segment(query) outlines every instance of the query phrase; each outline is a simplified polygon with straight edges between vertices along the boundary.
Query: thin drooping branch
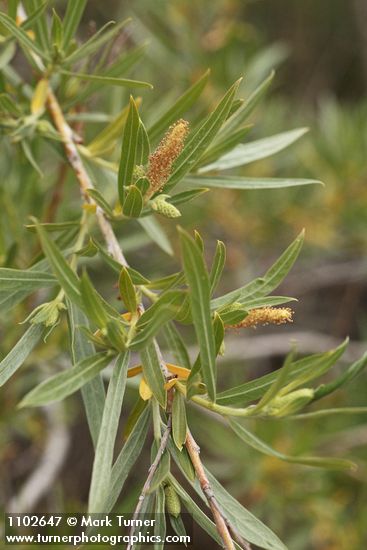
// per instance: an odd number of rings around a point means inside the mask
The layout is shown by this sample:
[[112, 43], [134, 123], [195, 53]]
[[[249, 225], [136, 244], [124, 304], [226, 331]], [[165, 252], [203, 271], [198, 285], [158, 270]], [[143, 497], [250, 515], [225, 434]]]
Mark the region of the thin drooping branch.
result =
[[126, 550], [131, 550], [133, 547], [132, 538], [135, 532], [136, 526], [136, 521], [142, 509], [144, 501], [150, 489], [152, 481], [160, 463], [162, 457], [167, 447], [172, 427], [172, 416], [169, 412], [167, 425], [161, 439], [160, 445], [155, 458], [149, 469], [149, 473], [145, 482], [138, 500], [138, 502], [134, 512], [132, 520], [132, 525], [129, 534], [129, 542]]
[[[246, 550], [252, 550], [248, 543], [248, 542], [243, 539], [225, 516], [220, 508], [204, 469], [200, 456], [200, 448], [197, 444], [190, 431], [188, 429], [185, 445], [190, 457], [201, 487], [211, 509], [217, 528], [219, 534], [226, 550], [235, 550], [233, 539]], [[230, 531], [233, 533], [231, 537]]]
[[66, 121], [60, 106], [53, 92], [50, 87], [48, 94], [48, 108], [55, 125], [63, 139], [64, 148], [68, 160], [77, 178], [83, 198], [88, 203], [96, 206], [96, 214], [98, 223], [105, 240], [108, 250], [114, 259], [126, 267], [128, 264], [119, 244], [111, 225], [105, 217], [102, 210], [88, 194], [88, 190], [94, 188], [93, 184], [84, 166], [74, 140], [74, 135], [72, 130]]
[[[102, 210], [89, 195], [88, 190], [93, 188], [93, 184], [84, 166], [76, 145], [74, 139], [73, 131], [66, 121], [61, 108], [51, 88], [49, 88], [47, 103], [49, 112], [63, 140], [66, 156], [77, 178], [82, 196], [87, 203], [95, 205], [97, 220], [109, 252], [113, 258], [124, 266], [129, 266], [110, 223], [105, 217]], [[227, 525], [228, 521], [224, 517], [214, 496], [199, 456], [199, 448], [189, 432], [186, 445], [202, 488], [211, 508], [216, 527], [226, 550], [234, 550], [235, 547]], [[167, 426], [162, 438], [158, 452], [149, 470], [149, 474], [142, 490], [134, 515], [139, 514], [146, 495], [148, 491], [155, 472], [158, 467], [168, 443], [172, 423], [171, 412], [169, 408]], [[161, 367], [166, 379], [170, 376], [157, 343], [154, 343], [161, 363]], [[130, 542], [127, 550], [131, 548]], [[243, 547], [248, 550], [248, 546]]]

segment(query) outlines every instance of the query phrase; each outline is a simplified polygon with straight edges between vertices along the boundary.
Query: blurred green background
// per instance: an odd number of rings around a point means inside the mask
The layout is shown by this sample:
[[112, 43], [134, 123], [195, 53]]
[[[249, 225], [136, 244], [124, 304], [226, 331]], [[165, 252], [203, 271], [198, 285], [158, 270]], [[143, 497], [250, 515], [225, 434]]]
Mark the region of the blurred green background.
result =
[[[364, 0], [331, 0], [300, 2], [289, 0], [173, 0], [89, 1], [80, 34], [89, 35], [111, 18], [132, 17], [132, 22], [114, 47], [130, 48], [147, 41], [146, 54], [130, 75], [154, 83], [154, 91], [142, 92], [142, 114], [144, 121], [158, 117], [170, 100], [178, 96], [209, 67], [211, 79], [191, 119], [210, 108], [234, 80], [244, 75], [240, 96], [246, 98], [274, 67], [277, 71], [269, 93], [251, 118], [250, 141], [305, 125], [311, 130], [287, 151], [242, 167], [242, 175], [315, 177], [326, 185], [275, 191], [212, 191], [182, 209], [181, 225], [199, 230], [205, 239], [208, 255], [213, 251], [217, 237], [227, 244], [228, 258], [223, 292], [264, 271], [303, 227], [306, 231], [306, 243], [297, 265], [280, 292], [298, 298], [293, 326], [230, 335], [220, 371], [221, 388], [279, 367], [293, 339], [297, 339], [300, 353], [326, 350], [349, 334], [352, 341], [347, 359], [355, 359], [365, 347], [367, 328], [366, 310], [367, 240], [367, 8]], [[209, 468], [241, 502], [269, 525], [292, 550], [360, 550], [367, 547], [366, 509], [367, 505], [367, 429], [365, 416], [327, 417], [313, 420], [268, 422], [261, 426], [261, 435], [276, 448], [289, 452], [322, 452], [354, 458], [360, 469], [349, 474], [332, 473], [289, 465], [248, 450], [222, 426], [193, 409], [190, 420]], [[42, 411], [15, 410], [19, 398], [34, 381], [35, 371], [32, 365], [47, 369], [50, 361], [62, 363], [64, 356], [55, 354], [59, 346], [66, 350], [65, 336], [57, 330], [33, 356], [26, 371], [16, 376], [0, 398], [0, 458], [1, 506], [16, 506], [35, 471], [56, 447], [52, 437], [58, 438], [60, 464], [47, 465], [53, 484], [33, 505], [36, 511], [83, 510], [87, 498], [92, 460], [92, 449], [79, 397], [68, 398], [64, 408]], [[129, 262], [146, 274], [167, 274], [176, 263], [138, 233], [127, 237]], [[367, 381], [364, 375], [321, 406], [365, 405]], [[128, 97], [119, 89], [112, 89], [92, 102], [93, 109], [116, 113]], [[148, 448], [120, 500], [119, 509], [126, 511], [139, 489], [140, 474], [148, 469]], [[93, 263], [92, 273], [106, 293], [112, 293], [113, 279]], [[5, 332], [1, 320], [2, 353], [8, 350], [20, 328]], [[175, 247], [175, 225], [168, 221], [164, 225]], [[194, 548], [201, 548], [206, 542], [205, 535], [198, 531]], [[101, 126], [86, 125], [87, 136], [92, 137]], [[124, 411], [133, 403], [134, 395], [130, 390]], [[62, 14], [66, 2], [55, 2]], [[18, 320], [24, 319], [25, 310], [19, 309]], [[8, 174], [8, 166], [2, 165], [1, 174]]]

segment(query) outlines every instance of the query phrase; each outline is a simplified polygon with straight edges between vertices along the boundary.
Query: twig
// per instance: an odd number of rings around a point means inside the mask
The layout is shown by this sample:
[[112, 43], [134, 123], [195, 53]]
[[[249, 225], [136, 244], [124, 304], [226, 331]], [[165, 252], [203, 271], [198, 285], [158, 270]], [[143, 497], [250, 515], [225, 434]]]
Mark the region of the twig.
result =
[[173, 387], [168, 393], [167, 411], [168, 415], [167, 425], [161, 439], [161, 442], [155, 458], [149, 469], [149, 473], [139, 497], [138, 502], [133, 515], [131, 528], [129, 534], [129, 542], [126, 550], [131, 550], [133, 547], [132, 538], [135, 532], [136, 525], [136, 521], [142, 508], [145, 499], [149, 491], [155, 473], [160, 463], [163, 454], [166, 450], [172, 427], [172, 416], [171, 407], [173, 392]]
[[185, 445], [190, 457], [201, 487], [211, 509], [216, 525], [219, 534], [226, 550], [236, 550], [229, 530], [231, 530], [233, 534], [233, 538], [246, 550], [251, 550], [251, 548], [247, 542], [237, 533], [229, 521], [224, 515], [216, 499], [209, 481], [200, 458], [200, 450], [190, 431], [188, 430]]

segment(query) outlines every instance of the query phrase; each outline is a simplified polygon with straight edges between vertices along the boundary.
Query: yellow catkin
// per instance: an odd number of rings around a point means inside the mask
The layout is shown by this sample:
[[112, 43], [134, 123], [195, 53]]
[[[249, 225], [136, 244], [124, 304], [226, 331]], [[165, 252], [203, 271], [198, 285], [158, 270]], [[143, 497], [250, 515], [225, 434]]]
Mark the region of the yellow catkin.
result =
[[292, 316], [293, 312], [290, 308], [284, 308], [264, 307], [262, 308], [252, 309], [246, 317], [239, 323], [232, 325], [225, 325], [229, 328], [244, 328], [255, 327], [259, 325], [275, 324], [278, 325], [283, 324], [289, 322], [293, 322]]
[[182, 118], [170, 127], [168, 131], [154, 152], [150, 155], [147, 176], [150, 183], [150, 189], [148, 193], [150, 196], [161, 189], [169, 177], [173, 163], [181, 152], [183, 148], [185, 140], [189, 130], [189, 123]]

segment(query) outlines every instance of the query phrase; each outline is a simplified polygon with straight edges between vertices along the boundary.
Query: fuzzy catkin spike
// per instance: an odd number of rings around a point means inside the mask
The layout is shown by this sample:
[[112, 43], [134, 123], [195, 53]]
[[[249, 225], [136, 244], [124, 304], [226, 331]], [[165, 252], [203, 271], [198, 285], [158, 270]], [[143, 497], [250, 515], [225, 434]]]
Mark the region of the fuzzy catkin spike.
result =
[[168, 131], [154, 152], [150, 155], [147, 176], [150, 183], [150, 188], [148, 194], [150, 196], [161, 189], [166, 182], [170, 174], [173, 163], [182, 151], [189, 129], [189, 123], [182, 119], [180, 119], [170, 127]]
[[239, 323], [232, 325], [226, 325], [227, 328], [244, 328], [255, 327], [259, 325], [275, 324], [278, 325], [293, 321], [292, 317], [293, 311], [289, 308], [262, 307], [250, 310], [249, 314]]

